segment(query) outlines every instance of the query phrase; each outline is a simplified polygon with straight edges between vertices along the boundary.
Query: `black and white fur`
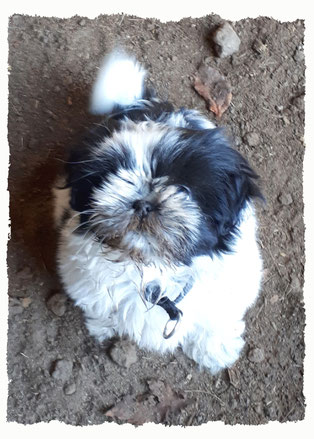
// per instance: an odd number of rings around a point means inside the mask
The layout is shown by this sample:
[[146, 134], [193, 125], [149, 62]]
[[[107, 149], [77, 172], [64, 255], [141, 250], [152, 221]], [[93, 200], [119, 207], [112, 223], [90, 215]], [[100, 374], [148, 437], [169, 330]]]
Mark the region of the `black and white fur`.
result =
[[[137, 342], [140, 347], [161, 352], [174, 351], [179, 345], [188, 356], [213, 373], [230, 366], [237, 360], [244, 345], [243, 335], [245, 327], [243, 319], [246, 310], [255, 302], [260, 288], [262, 263], [256, 240], [256, 222], [253, 204], [254, 197], [262, 197], [256, 183], [256, 175], [242, 156], [230, 146], [225, 134], [197, 111], [184, 109], [175, 110], [172, 105], [157, 98], [144, 85], [146, 71], [132, 58], [120, 53], [114, 53], [106, 58], [94, 87], [91, 99], [91, 112], [105, 115], [103, 123], [95, 127], [73, 151], [67, 163], [65, 179], [54, 188], [55, 202], [55, 219], [59, 229], [58, 268], [66, 292], [84, 312], [89, 332], [101, 342], [115, 335], [126, 335]], [[164, 297], [177, 304], [181, 319], [172, 336], [167, 338], [162, 335], [170, 316], [157, 302]]]

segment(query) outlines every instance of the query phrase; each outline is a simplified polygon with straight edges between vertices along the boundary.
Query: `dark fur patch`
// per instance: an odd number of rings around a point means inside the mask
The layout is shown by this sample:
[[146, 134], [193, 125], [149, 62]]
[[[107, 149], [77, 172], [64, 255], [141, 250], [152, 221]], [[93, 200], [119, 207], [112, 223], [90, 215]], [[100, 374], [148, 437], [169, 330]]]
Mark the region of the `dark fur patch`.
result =
[[237, 227], [239, 220], [239, 216], [246, 203], [256, 197], [264, 199], [255, 181], [258, 177], [240, 153], [230, 147], [229, 143], [221, 129], [198, 130], [200, 131], [183, 129], [178, 143], [170, 148], [154, 148], [154, 159], [157, 164], [155, 171], [155, 177], [169, 176], [172, 184], [185, 186], [190, 189], [193, 199], [196, 200], [203, 214], [202, 237], [195, 251], [195, 255], [208, 254], [215, 252], [229, 252], [233, 236], [237, 233]]

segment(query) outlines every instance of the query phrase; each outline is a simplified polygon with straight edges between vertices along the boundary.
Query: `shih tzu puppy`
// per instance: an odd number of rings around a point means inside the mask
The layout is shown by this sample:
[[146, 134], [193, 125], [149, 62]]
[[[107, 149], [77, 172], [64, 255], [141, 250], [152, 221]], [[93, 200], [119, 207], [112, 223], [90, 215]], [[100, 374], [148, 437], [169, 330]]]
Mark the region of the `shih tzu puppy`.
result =
[[262, 263], [256, 239], [256, 220], [252, 200], [263, 197], [256, 183], [257, 176], [243, 157], [231, 147], [224, 133], [197, 111], [185, 109], [175, 110], [172, 105], [157, 98], [153, 92], [145, 86], [145, 70], [133, 58], [121, 53], [115, 52], [107, 57], [94, 86], [91, 98], [91, 112], [105, 116], [103, 122], [90, 131], [73, 150], [66, 164], [64, 180], [54, 188], [55, 204], [55, 218], [60, 234], [57, 258], [58, 268], [65, 291], [84, 312], [88, 331], [101, 342], [115, 335], [131, 337], [141, 348], [163, 352], [172, 352], [180, 346], [185, 354], [213, 373], [230, 366], [237, 360], [243, 347], [244, 314], [257, 298], [261, 281]]

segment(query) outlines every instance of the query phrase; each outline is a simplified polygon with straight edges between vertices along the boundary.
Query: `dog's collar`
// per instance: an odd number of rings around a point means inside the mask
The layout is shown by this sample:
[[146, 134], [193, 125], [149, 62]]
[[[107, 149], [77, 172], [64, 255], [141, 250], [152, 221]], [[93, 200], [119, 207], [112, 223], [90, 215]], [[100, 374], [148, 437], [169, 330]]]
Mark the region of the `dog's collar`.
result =
[[[176, 301], [172, 301], [167, 297], [162, 297], [157, 303], [156, 305], [160, 306], [168, 313], [169, 317], [169, 319], [164, 329], [163, 333], [163, 337], [166, 339], [170, 338], [174, 333], [183, 315], [182, 311], [176, 307], [175, 302]], [[172, 321], [176, 322], [175, 323], [175, 324], [171, 330], [169, 328]]]
[[[171, 301], [168, 297], [164, 296], [155, 304], [160, 306], [166, 311], [169, 316], [169, 319], [165, 326], [163, 333], [163, 337], [166, 339], [170, 338], [174, 334], [177, 327], [181, 320], [183, 313], [176, 305], [179, 301], [180, 302], [191, 289], [192, 287], [192, 283], [188, 282], [185, 286], [182, 291], [174, 301]], [[176, 322], [171, 330], [170, 328], [170, 322]]]

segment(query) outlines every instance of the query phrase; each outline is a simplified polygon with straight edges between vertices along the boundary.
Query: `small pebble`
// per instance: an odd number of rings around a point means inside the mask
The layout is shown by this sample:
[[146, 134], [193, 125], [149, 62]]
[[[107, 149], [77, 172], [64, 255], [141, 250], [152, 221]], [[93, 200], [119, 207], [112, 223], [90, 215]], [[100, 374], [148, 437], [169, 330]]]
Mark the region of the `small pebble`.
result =
[[298, 292], [302, 290], [301, 285], [301, 283], [299, 279], [295, 274], [291, 279], [291, 283], [290, 284], [292, 291], [297, 292]]
[[128, 341], [126, 340], [120, 340], [111, 347], [110, 352], [110, 356], [113, 361], [120, 366], [127, 368], [131, 365], [137, 361], [137, 357], [136, 350], [135, 346]]
[[263, 404], [260, 402], [258, 403], [254, 406], [253, 407], [257, 414], [262, 415], [263, 415], [264, 412], [263, 408]]
[[291, 205], [293, 203], [293, 199], [290, 193], [282, 193], [278, 198], [281, 204], [286, 205]]
[[267, 51], [267, 45], [262, 42], [261, 40], [257, 39], [256, 39], [253, 44], [252, 49], [260, 55], [261, 55]]
[[66, 395], [70, 395], [74, 394], [76, 390], [76, 386], [75, 383], [69, 383], [65, 385], [63, 390]]
[[259, 348], [253, 348], [249, 351], [248, 356], [249, 361], [256, 363], [262, 362], [263, 361], [265, 357], [264, 358], [264, 353], [263, 349]]
[[297, 48], [293, 56], [294, 61], [297, 63], [304, 63], [305, 57], [304, 53], [303, 48]]
[[248, 145], [252, 147], [255, 147], [259, 145], [260, 143], [259, 135], [255, 132], [250, 132], [245, 135], [245, 140]]
[[299, 95], [301, 96], [297, 96], [291, 100], [291, 104], [299, 110], [302, 111], [304, 111], [305, 102], [304, 99], [304, 95]]
[[186, 377], [185, 382], [185, 384], [191, 381], [192, 377], [192, 374], [188, 374]]
[[26, 297], [21, 299], [21, 304], [23, 308], [28, 308], [30, 304], [31, 304], [33, 300], [30, 297]]
[[52, 296], [47, 302], [47, 306], [49, 310], [50, 310], [56, 315], [60, 317], [65, 314], [66, 308], [66, 300], [67, 300], [66, 296], [60, 293], [57, 293]]
[[284, 115], [282, 118], [282, 120], [285, 126], [286, 125], [290, 125], [290, 121], [287, 116]]
[[275, 295], [273, 295], [270, 299], [270, 303], [273, 304], [274, 304], [278, 301], [279, 297], [276, 293]]
[[232, 27], [229, 23], [226, 22], [220, 26], [215, 33], [213, 38], [216, 48], [217, 55], [221, 58], [229, 56], [233, 54], [238, 51], [241, 43], [240, 39]]
[[71, 360], [62, 359], [55, 361], [54, 369], [51, 375], [54, 379], [62, 381], [66, 381], [70, 378], [72, 374], [73, 364]]

